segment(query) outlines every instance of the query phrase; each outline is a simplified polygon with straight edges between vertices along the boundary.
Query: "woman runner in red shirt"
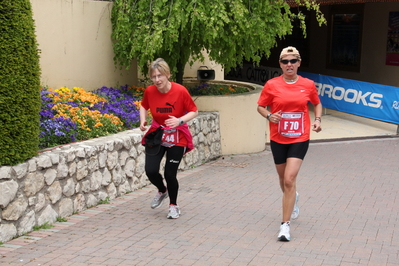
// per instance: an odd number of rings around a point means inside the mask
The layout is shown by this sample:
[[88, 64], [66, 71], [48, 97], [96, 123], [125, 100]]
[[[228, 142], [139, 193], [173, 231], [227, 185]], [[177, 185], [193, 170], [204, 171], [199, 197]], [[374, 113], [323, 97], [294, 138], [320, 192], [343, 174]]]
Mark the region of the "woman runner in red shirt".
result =
[[[147, 130], [147, 119], [148, 111], [151, 111], [153, 120], [150, 128], [143, 138], [142, 142], [145, 146], [145, 136], [149, 133], [154, 131], [161, 126], [164, 131], [161, 145], [150, 149], [146, 148], [145, 171], [151, 183], [157, 187], [158, 191], [151, 204], [151, 208], [155, 209], [161, 206], [164, 200], [169, 196], [170, 200], [168, 219], [177, 219], [180, 215], [180, 209], [177, 203], [177, 198], [179, 186], [177, 178], [177, 173], [178, 167], [184, 154], [193, 149], [193, 145], [192, 136], [186, 123], [198, 115], [198, 110], [187, 89], [183, 86], [177, 83], [169, 81], [171, 75], [169, 66], [161, 57], [150, 64], [149, 75], [154, 84], [147, 87], [144, 93], [140, 109], [140, 129], [143, 131]], [[161, 160], [166, 153], [166, 158], [164, 176], [167, 186], [164, 184], [162, 175], [159, 173]]]
[[[314, 82], [297, 74], [301, 61], [300, 55], [298, 51], [295, 47], [290, 46], [283, 49], [280, 55], [280, 67], [283, 73], [281, 76], [268, 80], [264, 86], [258, 101], [258, 112], [269, 121], [270, 135], [270, 145], [279, 179], [280, 186], [283, 193], [282, 203], [283, 213], [278, 240], [283, 241], [290, 241], [290, 220], [298, 218], [299, 210], [297, 203], [298, 199], [298, 194], [296, 191], [296, 179], [304, 158], [308, 150], [310, 135], [310, 129], [317, 132], [321, 131], [321, 125], [322, 106]], [[315, 121], [311, 124], [308, 107], [310, 101], [314, 106]]]

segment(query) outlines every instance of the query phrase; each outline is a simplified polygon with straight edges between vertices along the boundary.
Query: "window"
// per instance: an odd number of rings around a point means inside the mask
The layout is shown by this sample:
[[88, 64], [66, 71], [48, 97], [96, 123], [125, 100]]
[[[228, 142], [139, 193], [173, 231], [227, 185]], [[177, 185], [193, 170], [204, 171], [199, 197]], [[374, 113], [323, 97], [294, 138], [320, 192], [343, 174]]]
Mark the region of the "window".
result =
[[327, 61], [327, 68], [358, 72], [360, 71], [361, 49], [363, 17], [363, 4], [357, 5], [344, 5], [332, 6], [330, 18], [329, 51]]

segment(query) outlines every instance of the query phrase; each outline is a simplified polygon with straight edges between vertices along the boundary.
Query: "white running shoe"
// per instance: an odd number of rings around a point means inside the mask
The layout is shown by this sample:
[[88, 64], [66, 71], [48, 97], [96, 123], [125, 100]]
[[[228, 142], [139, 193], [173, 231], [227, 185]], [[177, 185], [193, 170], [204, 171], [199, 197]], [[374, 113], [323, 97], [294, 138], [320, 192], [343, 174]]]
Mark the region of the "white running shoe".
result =
[[299, 210], [298, 203], [299, 195], [297, 191], [296, 194], [296, 198], [294, 207], [293, 211], [291, 215], [291, 219], [293, 220], [297, 219], [299, 215]]
[[280, 231], [278, 235], [278, 240], [281, 241], [286, 241], [286, 242], [290, 241], [290, 226], [289, 222], [284, 222], [280, 227]]
[[153, 209], [157, 208], [161, 206], [164, 200], [164, 199], [168, 197], [168, 192], [166, 191], [165, 193], [157, 192], [156, 196], [154, 198], [151, 203], [151, 208]]
[[167, 216], [168, 219], [175, 219], [179, 218], [181, 211], [180, 213], [180, 208], [178, 206], [174, 205], [170, 205], [169, 208], [169, 212]]

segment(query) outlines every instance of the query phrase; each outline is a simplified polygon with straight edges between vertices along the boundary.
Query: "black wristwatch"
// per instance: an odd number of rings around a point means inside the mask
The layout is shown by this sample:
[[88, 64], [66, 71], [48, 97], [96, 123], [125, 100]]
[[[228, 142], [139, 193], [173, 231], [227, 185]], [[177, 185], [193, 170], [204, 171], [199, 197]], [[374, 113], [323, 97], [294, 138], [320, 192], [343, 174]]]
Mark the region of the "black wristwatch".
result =
[[183, 125], [184, 123], [184, 122], [180, 117], [179, 119], [179, 125]]
[[270, 121], [270, 117], [272, 114], [273, 113], [269, 113], [266, 118], [268, 118], [266, 119]]

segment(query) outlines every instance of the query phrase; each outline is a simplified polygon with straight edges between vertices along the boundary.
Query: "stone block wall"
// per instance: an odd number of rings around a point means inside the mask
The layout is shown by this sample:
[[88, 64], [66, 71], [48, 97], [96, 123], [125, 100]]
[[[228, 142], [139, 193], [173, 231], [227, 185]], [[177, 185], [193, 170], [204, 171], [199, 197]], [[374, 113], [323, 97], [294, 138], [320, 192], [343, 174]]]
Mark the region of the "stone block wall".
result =
[[[138, 129], [133, 129], [109, 136], [65, 145], [45, 150], [38, 155], [16, 166], [0, 166], [0, 241], [5, 242], [32, 230], [34, 226], [38, 226], [56, 221], [57, 217], [66, 217], [96, 205], [102, 200], [112, 199], [151, 184], [144, 171], [145, 157], [144, 148], [141, 144], [143, 133]], [[208, 161], [215, 159], [221, 155], [221, 141], [219, 123], [219, 114], [215, 112], [205, 112], [198, 115], [199, 116], [188, 123], [194, 139], [195, 149], [184, 156], [179, 169], [184, 170], [200, 165]]]

